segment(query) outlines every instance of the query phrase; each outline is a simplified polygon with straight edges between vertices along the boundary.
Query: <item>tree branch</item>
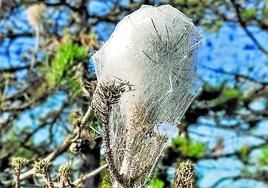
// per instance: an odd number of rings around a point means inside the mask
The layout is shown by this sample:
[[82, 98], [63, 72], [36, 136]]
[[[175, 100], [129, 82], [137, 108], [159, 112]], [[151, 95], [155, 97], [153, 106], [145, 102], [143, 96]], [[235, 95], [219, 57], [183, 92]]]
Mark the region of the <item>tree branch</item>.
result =
[[104, 169], [108, 167], [107, 166], [109, 165], [105, 164], [103, 165], [91, 172], [87, 174], [83, 175], [73, 183], [75, 186], [78, 186], [82, 183], [87, 179], [98, 174], [99, 173]]
[[231, 2], [235, 10], [238, 20], [238, 21], [240, 25], [248, 36], [252, 41], [258, 48], [258, 49], [266, 55], [268, 56], [268, 50], [262, 46], [259, 42], [251, 32], [248, 28], [247, 25], [246, 21], [244, 21], [241, 15], [240, 9], [240, 5], [235, 2], [235, 0], [231, 0]]

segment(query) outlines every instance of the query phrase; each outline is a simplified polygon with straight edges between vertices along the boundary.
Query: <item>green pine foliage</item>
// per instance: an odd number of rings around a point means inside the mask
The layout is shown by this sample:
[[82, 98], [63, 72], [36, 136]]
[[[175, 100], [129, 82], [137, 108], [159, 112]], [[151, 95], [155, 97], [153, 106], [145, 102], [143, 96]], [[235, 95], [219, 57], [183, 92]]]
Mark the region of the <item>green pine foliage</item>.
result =
[[75, 76], [69, 74], [72, 72], [71, 68], [75, 65], [80, 62], [84, 62], [88, 59], [88, 55], [86, 50], [84, 49], [86, 48], [81, 47], [76, 44], [74, 44], [71, 40], [67, 40], [65, 43], [61, 44], [61, 45], [58, 49], [56, 54], [53, 60], [52, 61], [51, 65], [48, 66], [46, 76], [46, 81], [50, 89], [54, 88], [58, 85], [62, 85], [67, 84], [70, 88], [74, 90], [78, 90], [80, 87], [79, 83], [77, 79], [71, 79]]
[[240, 90], [227, 87], [224, 87], [224, 88], [221, 95], [217, 98], [210, 101], [209, 103], [213, 105], [214, 107], [214, 105], [218, 105], [223, 104], [230, 100], [236, 99], [237, 100], [243, 100], [243, 98], [242, 94]]
[[155, 178], [156, 179], [152, 179], [150, 183], [147, 187], [148, 188], [164, 188], [164, 182], [159, 179]]
[[242, 147], [239, 151], [238, 154], [239, 159], [243, 161], [247, 161], [250, 153], [250, 148], [247, 146]]
[[174, 147], [174, 149], [181, 153], [185, 156], [200, 158], [201, 157], [204, 155], [205, 151], [206, 148], [204, 144], [200, 142], [194, 142], [186, 138], [182, 137], [177, 137], [172, 140], [172, 147]]
[[109, 172], [106, 168], [104, 171], [103, 169], [102, 176], [101, 188], [110, 188], [112, 184], [111, 185], [110, 174]]
[[267, 147], [263, 147], [261, 150], [261, 153], [257, 160], [257, 162], [261, 165], [268, 165], [268, 148]]

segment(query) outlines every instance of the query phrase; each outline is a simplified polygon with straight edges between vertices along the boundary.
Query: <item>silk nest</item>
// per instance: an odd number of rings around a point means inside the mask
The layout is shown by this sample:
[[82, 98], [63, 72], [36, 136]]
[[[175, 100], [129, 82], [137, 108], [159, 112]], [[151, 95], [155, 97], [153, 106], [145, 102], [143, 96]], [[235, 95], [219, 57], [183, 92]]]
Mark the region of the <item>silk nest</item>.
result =
[[[118, 104], [113, 105], [110, 122], [110, 128], [111, 142], [115, 163], [121, 174], [123, 174], [133, 177], [140, 173], [150, 173], [165, 146], [167, 136], [159, 131], [159, 127], [167, 125], [177, 126], [183, 115], [197, 94], [198, 88], [197, 83], [195, 55], [196, 48], [202, 39], [191, 20], [178, 10], [169, 5], [164, 5], [159, 7], [147, 6], [143, 6], [139, 9], [131, 14], [123, 18], [117, 25], [111, 36], [93, 56], [93, 60], [97, 77], [99, 83], [114, 81], [124, 81], [129, 82], [132, 86], [131, 91], [123, 93]], [[147, 181], [141, 177], [135, 187], [140, 187]]]

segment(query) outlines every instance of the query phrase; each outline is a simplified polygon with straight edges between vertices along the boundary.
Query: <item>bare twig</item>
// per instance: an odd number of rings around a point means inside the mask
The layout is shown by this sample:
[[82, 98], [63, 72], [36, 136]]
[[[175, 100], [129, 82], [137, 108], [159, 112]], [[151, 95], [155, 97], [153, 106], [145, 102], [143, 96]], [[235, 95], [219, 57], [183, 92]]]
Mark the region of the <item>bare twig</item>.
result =
[[78, 186], [82, 183], [87, 179], [96, 175], [99, 173], [109, 165], [105, 164], [103, 165], [91, 172], [87, 174], [83, 175], [73, 183], [75, 186]]
[[247, 75], [242, 74], [233, 72], [229, 72], [223, 69], [219, 69], [210, 67], [209, 66], [201, 65], [199, 66], [201, 67], [208, 70], [213, 71], [216, 73], [218, 73], [232, 76], [244, 79], [255, 83], [263, 85], [267, 85], [268, 83], [267, 81], [258, 80], [255, 78], [251, 77]]
[[[75, 133], [74, 135], [67, 137], [60, 147], [59, 147], [56, 149], [45, 158], [45, 160], [51, 161], [55, 159], [58, 156], [67, 150], [68, 148], [73, 142], [77, 136], [77, 134], [80, 132], [76, 132], [80, 130], [79, 128]], [[93, 108], [89, 107], [81, 122], [81, 125], [78, 127], [84, 127], [84, 126], [87, 122], [90, 116], [90, 114], [92, 109]], [[20, 175], [20, 180], [21, 180], [25, 179], [34, 174], [34, 169], [32, 169]]]
[[245, 32], [252, 41], [258, 48], [258, 49], [266, 55], [268, 55], [268, 50], [262, 45], [260, 43], [248, 28], [247, 26], [247, 22], [242, 18], [240, 9], [240, 5], [235, 2], [235, 0], [231, 0], [231, 2], [235, 10], [238, 20], [239, 23]]

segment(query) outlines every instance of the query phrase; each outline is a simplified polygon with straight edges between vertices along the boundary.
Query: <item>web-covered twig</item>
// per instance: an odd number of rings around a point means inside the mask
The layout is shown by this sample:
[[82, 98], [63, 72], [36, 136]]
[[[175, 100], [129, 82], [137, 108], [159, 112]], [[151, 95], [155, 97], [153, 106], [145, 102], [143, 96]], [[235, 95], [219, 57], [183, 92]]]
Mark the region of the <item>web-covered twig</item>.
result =
[[126, 90], [126, 86], [129, 86], [129, 83], [119, 80], [118, 82], [114, 81], [110, 83], [100, 83], [97, 88], [94, 94], [93, 105], [96, 115], [98, 116], [102, 123], [103, 133], [103, 137], [105, 148], [105, 154], [107, 163], [109, 168], [112, 175], [116, 180], [118, 182], [123, 185], [127, 184], [126, 183], [123, 176], [120, 174], [114, 163], [114, 158], [112, 152], [110, 138], [110, 131], [109, 122], [111, 113], [112, 105], [117, 104], [121, 96]]
[[188, 161], [180, 163], [178, 170], [177, 168], [175, 183], [176, 188], [193, 188], [193, 184], [192, 179], [194, 172], [194, 166], [192, 162], [191, 161]]

